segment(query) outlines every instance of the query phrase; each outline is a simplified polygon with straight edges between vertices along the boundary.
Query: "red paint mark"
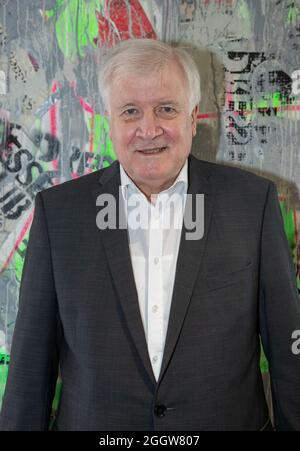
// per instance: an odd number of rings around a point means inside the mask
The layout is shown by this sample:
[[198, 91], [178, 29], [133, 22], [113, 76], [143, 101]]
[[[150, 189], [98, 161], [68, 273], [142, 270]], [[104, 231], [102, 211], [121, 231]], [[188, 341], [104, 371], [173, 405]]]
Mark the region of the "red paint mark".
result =
[[[95, 122], [95, 118], [94, 113], [91, 117], [91, 122], [90, 127], [91, 133], [90, 131], [89, 146], [89, 152], [92, 153], [93, 151], [94, 140], [95, 132], [94, 134]], [[90, 157], [88, 159], [88, 173], [92, 172], [92, 164], [91, 166], [92, 160], [94, 158]]]
[[240, 117], [258, 113], [263, 114], [268, 114], [268, 111], [272, 110], [277, 112], [294, 111], [300, 111], [300, 105], [289, 105], [287, 106], [278, 107], [266, 108], [259, 108], [251, 110], [229, 111], [224, 112], [220, 113], [216, 112], [211, 112], [199, 114], [197, 116], [197, 120], [211, 119], [215, 119], [222, 115], [229, 114], [233, 116], [238, 116]]
[[29, 53], [28, 52], [28, 56], [35, 71], [36, 72], [38, 72], [39, 68], [39, 65], [36, 59], [37, 58], [35, 58]]
[[[50, 109], [49, 113], [50, 115], [50, 134], [55, 137], [57, 138], [58, 137], [57, 124], [57, 105], [53, 105]], [[58, 166], [59, 164], [57, 159], [52, 161], [53, 167], [56, 171], [58, 168]], [[58, 85], [54, 82], [51, 90], [53, 94], [54, 93], [57, 91]]]
[[[87, 102], [86, 102], [84, 98], [78, 95], [76, 89], [76, 83], [77, 82], [74, 81], [70, 82], [70, 86], [73, 90], [74, 91], [74, 95], [78, 100], [81, 106], [85, 112], [91, 115], [91, 124], [90, 128], [91, 130], [89, 138], [89, 153], [93, 153], [94, 133], [95, 114], [94, 110], [91, 105]], [[93, 157], [91, 156], [89, 157], [88, 157], [86, 166], [88, 167], [86, 173], [90, 173], [93, 172], [92, 167], [92, 163]], [[72, 179], [77, 179], [80, 175], [76, 172], [72, 172], [71, 175]]]
[[[56, 105], [53, 105], [50, 109], [50, 129], [51, 135], [57, 137], [57, 120], [56, 109]], [[57, 84], [55, 83], [54, 82], [51, 91], [53, 93], [55, 93], [57, 90]]]
[[[110, 47], [117, 41], [117, 36], [114, 30], [110, 30], [110, 24], [108, 20], [104, 17], [97, 11], [96, 14], [97, 19], [98, 23], [98, 27], [100, 40], [101, 45], [105, 43]], [[97, 37], [96, 42], [98, 39]]]
[[211, 119], [215, 119], [220, 116], [220, 114], [216, 112], [217, 113], [208, 113], [198, 114], [197, 116], [197, 120]]
[[0, 273], [4, 271], [8, 266], [8, 265], [14, 254], [14, 253], [19, 246], [23, 239], [26, 233], [32, 222], [33, 218], [33, 211], [29, 216], [22, 229], [20, 234], [11, 251], [8, 257], [0, 271]]
[[294, 209], [294, 216], [295, 232], [295, 243], [298, 243], [298, 226], [297, 221], [298, 223], [297, 218], [296, 209]]
[[91, 114], [94, 114], [94, 109], [81, 97], [77, 97], [79, 100], [80, 105], [82, 106], [85, 111]]
[[[91, 120], [89, 142], [89, 153], [93, 153], [94, 132], [95, 115], [94, 110], [81, 96], [79, 99], [80, 104], [87, 113], [91, 114]], [[91, 165], [93, 157], [92, 156], [87, 158], [87, 165], [89, 166], [87, 170], [87, 174], [93, 172]]]
[[74, 92], [74, 95], [79, 102], [82, 107], [85, 111], [89, 113], [94, 114], [94, 110], [90, 104], [84, 100], [85, 99], [77, 94], [76, 85], [76, 81], [74, 80], [69, 83], [70, 88], [72, 88]]
[[[55, 137], [57, 138], [58, 134], [57, 129], [57, 107], [58, 106], [54, 105], [50, 108], [49, 115], [50, 113], [50, 134]], [[58, 161], [57, 159], [52, 162], [54, 169], [58, 170]], [[54, 82], [51, 90], [53, 94], [54, 93], [55, 93], [57, 89], [57, 84], [55, 83]]]
[[105, 0], [104, 6], [103, 15], [98, 11], [96, 13], [98, 24], [100, 44], [106, 44], [109, 48], [120, 41], [128, 39], [133, 37], [138, 38], [149, 38], [156, 39], [156, 34], [143, 8], [138, 0]]
[[95, 124], [94, 114], [91, 118], [91, 130], [89, 146], [89, 152], [92, 152], [93, 150], [94, 133], [94, 122]]
[[296, 111], [300, 111], [300, 105], [286, 105], [288, 106], [275, 107], [259, 108], [251, 110], [249, 110], [233, 111], [232, 114], [241, 116], [244, 115], [248, 115], [256, 113], [263, 113], [267, 114], [270, 110], [275, 112]]
[[[70, 85], [74, 92], [74, 95], [79, 102], [81, 106], [85, 112], [91, 115], [91, 126], [90, 128], [91, 130], [89, 138], [89, 153], [93, 153], [94, 132], [95, 114], [93, 107], [87, 102], [86, 102], [84, 98], [78, 95], [76, 89], [76, 82], [71, 80]], [[88, 168], [86, 172], [89, 173], [93, 172], [91, 165], [93, 157], [91, 156], [92, 157], [88, 157], [87, 164]], [[71, 175], [72, 179], [78, 178], [79, 176], [80, 175], [76, 172], [72, 172]]]

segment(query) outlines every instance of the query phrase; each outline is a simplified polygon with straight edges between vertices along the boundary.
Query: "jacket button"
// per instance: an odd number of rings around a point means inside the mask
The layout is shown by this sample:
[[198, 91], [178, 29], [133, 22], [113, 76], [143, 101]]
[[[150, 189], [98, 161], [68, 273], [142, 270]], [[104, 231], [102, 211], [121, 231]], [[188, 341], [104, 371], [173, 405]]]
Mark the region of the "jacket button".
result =
[[165, 416], [166, 412], [167, 409], [165, 405], [159, 404], [161, 405], [156, 405], [154, 409], [154, 412], [156, 416], [161, 418]]

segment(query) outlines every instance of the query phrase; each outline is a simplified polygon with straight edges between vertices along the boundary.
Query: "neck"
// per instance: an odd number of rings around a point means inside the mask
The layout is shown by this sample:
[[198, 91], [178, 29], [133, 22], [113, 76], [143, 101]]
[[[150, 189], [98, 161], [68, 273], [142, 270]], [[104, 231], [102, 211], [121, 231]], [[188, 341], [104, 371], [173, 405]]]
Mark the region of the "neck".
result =
[[138, 183], [134, 181], [134, 182], [141, 192], [145, 195], [149, 202], [151, 202], [155, 204], [158, 194], [163, 191], [166, 190], [172, 186], [177, 177], [179, 173], [176, 176], [169, 180], [164, 182], [165, 183], [159, 184], [147, 185]]

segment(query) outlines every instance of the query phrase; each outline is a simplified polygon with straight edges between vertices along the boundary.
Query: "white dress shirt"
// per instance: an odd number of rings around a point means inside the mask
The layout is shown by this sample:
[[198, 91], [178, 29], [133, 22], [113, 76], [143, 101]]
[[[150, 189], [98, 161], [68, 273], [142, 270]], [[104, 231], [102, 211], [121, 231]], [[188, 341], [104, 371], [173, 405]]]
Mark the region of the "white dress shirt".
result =
[[[189, 166], [187, 159], [177, 178], [171, 187], [159, 193], [154, 204], [150, 202], [129, 177], [120, 164], [120, 171], [123, 200], [127, 217], [127, 227], [131, 259], [138, 296], [139, 306], [147, 343], [149, 355], [155, 377], [157, 381], [161, 367], [170, 311], [175, 275], [183, 218], [188, 181], [187, 171]], [[142, 227], [138, 226], [142, 220]], [[138, 216], [136, 206], [138, 206]]]

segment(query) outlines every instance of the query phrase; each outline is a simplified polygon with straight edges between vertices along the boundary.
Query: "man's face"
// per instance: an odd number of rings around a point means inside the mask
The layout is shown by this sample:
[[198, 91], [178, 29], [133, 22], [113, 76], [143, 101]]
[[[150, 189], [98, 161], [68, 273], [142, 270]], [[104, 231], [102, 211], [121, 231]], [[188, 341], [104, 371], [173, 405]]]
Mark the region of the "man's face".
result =
[[196, 108], [190, 114], [187, 84], [183, 72], [176, 62], [168, 62], [161, 71], [156, 71], [144, 76], [125, 73], [122, 78], [112, 81], [109, 99], [110, 103], [110, 134], [118, 159], [129, 176], [146, 195], [157, 192], [171, 186], [183, 165], [191, 149], [192, 138], [196, 130]]

